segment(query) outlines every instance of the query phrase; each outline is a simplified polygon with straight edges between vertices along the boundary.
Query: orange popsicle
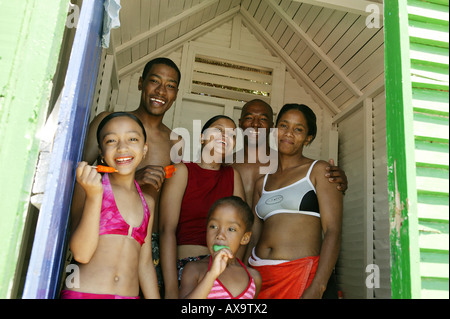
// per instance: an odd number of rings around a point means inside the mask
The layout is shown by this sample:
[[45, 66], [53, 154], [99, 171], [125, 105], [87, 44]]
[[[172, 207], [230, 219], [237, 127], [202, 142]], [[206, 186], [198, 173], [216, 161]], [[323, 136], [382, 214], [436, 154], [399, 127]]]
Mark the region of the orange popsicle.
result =
[[164, 168], [166, 176], [164, 177], [168, 178], [172, 177], [173, 173], [176, 171], [176, 167], [175, 169], [174, 165], [169, 165]]
[[111, 173], [118, 172], [118, 170], [114, 169], [116, 168], [100, 165], [96, 165], [98, 166], [94, 166], [92, 167], [96, 168], [97, 172], [102, 173]]

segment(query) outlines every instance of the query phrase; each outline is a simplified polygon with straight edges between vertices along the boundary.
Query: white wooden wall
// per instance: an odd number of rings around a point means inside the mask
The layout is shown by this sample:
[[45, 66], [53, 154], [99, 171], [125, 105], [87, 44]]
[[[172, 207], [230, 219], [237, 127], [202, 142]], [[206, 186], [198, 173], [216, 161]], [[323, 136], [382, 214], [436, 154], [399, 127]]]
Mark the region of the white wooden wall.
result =
[[373, 175], [373, 263], [379, 267], [380, 275], [380, 283], [379, 288], [373, 289], [373, 297], [382, 299], [391, 298], [390, 259], [390, 245], [389, 212], [389, 206], [387, 186], [387, 164], [386, 141], [386, 117], [385, 96], [384, 91], [373, 98], [373, 105], [372, 109], [373, 119], [373, 150], [372, 148]]
[[[169, 128], [185, 127], [193, 124], [184, 122], [182, 114], [197, 113], [200, 119], [207, 119], [217, 114], [226, 114], [233, 118], [237, 125], [243, 103], [235, 101], [231, 103], [232, 107], [231, 111], [226, 109], [225, 105], [230, 105], [230, 101], [198, 96], [193, 96], [188, 93], [190, 84], [186, 80], [190, 80], [192, 76], [186, 74], [187, 70], [183, 68], [183, 55], [189, 49], [189, 45], [218, 50], [231, 49], [235, 54], [234, 59], [242, 62], [242, 56], [257, 55], [264, 57], [273, 63], [283, 64], [280, 59], [271, 55], [269, 51], [255, 38], [247, 28], [240, 23], [240, 17], [235, 17], [236, 21], [230, 20], [219, 27], [179, 48], [166, 56], [174, 61], [181, 68], [182, 78], [177, 101], [166, 114], [163, 121]], [[307, 156], [328, 160], [329, 156], [328, 143], [331, 120], [331, 115], [322, 108], [294, 78], [286, 69], [283, 74], [284, 82], [281, 86], [283, 94], [276, 92], [279, 96], [275, 103], [271, 102], [275, 115], [285, 103], [302, 103], [311, 107], [316, 114], [318, 125], [318, 134], [314, 142], [305, 152]], [[138, 72], [123, 78], [120, 82], [116, 100], [114, 102], [114, 89], [111, 98], [112, 109], [116, 111], [122, 110], [129, 111], [136, 109], [139, 105], [140, 93], [137, 87], [138, 80], [142, 73]], [[233, 60], [233, 56], [229, 56], [229, 60]], [[205, 105], [209, 105], [209, 109], [205, 109]], [[242, 146], [238, 143], [237, 150]]]
[[365, 276], [365, 268], [368, 263], [366, 252], [367, 245], [366, 224], [367, 220], [365, 203], [366, 185], [364, 170], [365, 165], [364, 132], [365, 125], [361, 125], [365, 119], [365, 115], [362, 108], [339, 123], [339, 165], [346, 173], [348, 180], [348, 189], [344, 198], [344, 207], [341, 250], [336, 270], [338, 284], [344, 295], [344, 298], [367, 298], [366, 291], [364, 284]]
[[385, 299], [391, 297], [390, 268], [389, 212], [388, 205], [387, 178], [385, 96], [384, 91], [362, 101], [357, 109], [346, 117], [341, 118], [337, 124], [339, 132], [339, 164], [345, 171], [349, 181], [348, 190], [344, 198], [344, 210], [341, 253], [336, 268], [338, 285], [343, 292], [344, 298], [376, 298]]

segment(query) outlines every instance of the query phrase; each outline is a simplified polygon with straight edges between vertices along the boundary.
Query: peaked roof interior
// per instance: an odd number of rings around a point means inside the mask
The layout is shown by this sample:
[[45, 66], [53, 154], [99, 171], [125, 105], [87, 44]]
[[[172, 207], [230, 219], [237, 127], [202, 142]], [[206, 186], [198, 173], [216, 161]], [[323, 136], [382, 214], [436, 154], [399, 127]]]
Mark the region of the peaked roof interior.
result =
[[243, 25], [276, 56], [280, 57], [290, 72], [320, 98], [333, 114], [337, 114], [347, 107], [361, 100], [370, 91], [383, 85], [384, 81], [384, 41], [382, 0], [187, 0], [127, 0], [121, 2], [120, 18], [121, 28], [111, 30], [111, 43], [107, 53], [114, 55], [116, 68], [115, 75], [117, 80], [142, 69], [146, 62], [158, 56], [164, 56], [178, 48], [188, 41], [204, 34], [239, 15], [241, 16]]

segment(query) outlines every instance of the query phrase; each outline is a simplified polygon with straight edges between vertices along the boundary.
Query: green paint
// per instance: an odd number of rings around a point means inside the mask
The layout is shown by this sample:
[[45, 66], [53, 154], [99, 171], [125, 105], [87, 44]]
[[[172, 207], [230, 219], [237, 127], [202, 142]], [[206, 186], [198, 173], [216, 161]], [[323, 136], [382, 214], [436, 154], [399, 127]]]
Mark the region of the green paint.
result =
[[408, 29], [408, 16], [405, 2], [401, 0], [384, 1], [385, 35], [385, 56], [387, 143], [388, 165], [388, 186], [389, 196], [391, 255], [391, 289], [393, 298], [420, 298], [419, 254], [418, 241], [417, 198], [415, 175], [413, 122], [412, 91], [410, 72], [409, 40]]
[[1, 194], [0, 207], [0, 239], [2, 246], [0, 253], [0, 298], [8, 298], [15, 271], [29, 200], [39, 149], [39, 140], [37, 133], [44, 122], [51, 90], [51, 82], [57, 65], [59, 52], [63, 35], [68, 5], [68, 1], [49, 0], [10, 1], [0, 0], [0, 38], [2, 42], [0, 49], [0, 124], [0, 179], [3, 185]]

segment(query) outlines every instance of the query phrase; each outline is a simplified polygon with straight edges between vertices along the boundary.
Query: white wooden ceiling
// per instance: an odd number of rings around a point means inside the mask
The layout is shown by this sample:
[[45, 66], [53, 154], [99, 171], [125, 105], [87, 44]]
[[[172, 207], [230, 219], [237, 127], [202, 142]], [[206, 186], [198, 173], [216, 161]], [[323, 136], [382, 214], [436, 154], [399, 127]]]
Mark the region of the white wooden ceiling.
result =
[[[366, 92], [384, 83], [384, 41], [382, 9], [382, 0], [184, 0], [122, 0], [120, 15], [121, 27], [112, 31], [110, 54], [114, 54], [118, 80], [132, 73], [141, 71], [146, 62], [156, 57], [166, 55], [191, 40], [232, 19], [237, 15], [241, 15], [243, 24], [275, 55], [281, 58], [291, 73], [318, 96], [334, 114], [339, 113], [349, 105], [364, 98]], [[380, 27], [368, 27], [369, 18], [376, 17], [378, 7]]]

